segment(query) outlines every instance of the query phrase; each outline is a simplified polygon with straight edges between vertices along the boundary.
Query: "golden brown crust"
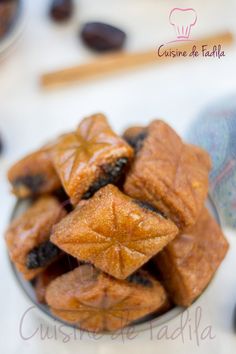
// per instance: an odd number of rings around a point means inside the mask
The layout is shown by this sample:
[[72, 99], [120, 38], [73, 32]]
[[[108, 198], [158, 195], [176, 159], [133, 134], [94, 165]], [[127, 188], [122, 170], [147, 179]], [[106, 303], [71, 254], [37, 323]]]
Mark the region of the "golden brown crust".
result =
[[178, 231], [177, 227], [169, 220], [157, 213], [143, 208], [130, 198], [118, 190], [119, 189], [111, 184], [99, 190], [91, 199], [84, 203], [71, 213], [54, 228], [51, 237], [51, 241], [64, 251], [79, 259], [93, 263], [95, 266], [117, 278], [123, 279], [147, 262], [150, 258], [158, 252], [177, 235]]
[[35, 292], [37, 299], [40, 303], [46, 303], [45, 296], [48, 285], [55, 279], [63, 274], [67, 273], [67, 272], [71, 271], [79, 265], [79, 261], [73, 258], [68, 255], [63, 255], [57, 260], [51, 264], [44, 270], [39, 274], [37, 276], [35, 280]]
[[183, 228], [193, 225], [196, 221], [201, 211], [208, 192], [208, 176], [210, 167], [210, 163], [205, 162], [208, 160], [207, 153], [199, 148], [184, 144], [180, 138], [171, 127], [162, 121], [152, 121], [148, 128], [148, 134], [143, 143], [143, 147], [138, 153], [125, 182], [124, 189], [126, 193], [132, 197], [149, 202], [168, 216], [180, 227]]
[[61, 319], [85, 330], [94, 332], [109, 331], [114, 331], [127, 325], [131, 322], [141, 318], [155, 311], [161, 310], [168, 302], [166, 292], [159, 282], [145, 272], [140, 271], [141, 276], [150, 284], [149, 286], [141, 285], [130, 282], [126, 280], [121, 281], [113, 278], [103, 273], [88, 265], [84, 265], [77, 268], [73, 271], [62, 276], [51, 282], [46, 291], [46, 300], [51, 309], [52, 313]]
[[198, 146], [192, 145], [193, 144], [188, 144], [188, 145], [194, 152], [199, 160], [199, 161], [206, 169], [210, 171], [212, 168], [212, 162], [209, 154], [204, 150]]
[[43, 268], [29, 269], [26, 266], [26, 257], [31, 250], [49, 239], [52, 227], [63, 218], [66, 214], [65, 210], [61, 206], [59, 202], [54, 197], [46, 196], [37, 200], [24, 214], [12, 221], [5, 235], [7, 245], [10, 257], [16, 266], [18, 270], [22, 273], [25, 278], [29, 280], [33, 278], [43, 270]]
[[121, 158], [131, 159], [133, 155], [133, 150], [126, 142], [112, 131], [105, 117], [101, 114], [97, 114], [82, 120], [76, 132], [67, 135], [61, 138], [53, 150], [53, 157], [54, 165], [60, 178], [65, 190], [70, 197], [73, 204], [77, 204], [82, 199], [84, 195], [95, 182], [104, 175], [103, 167], [112, 164]]
[[153, 260], [162, 274], [166, 288], [169, 292], [174, 303], [183, 306], [188, 306], [200, 295], [211, 279], [225, 256], [228, 249], [228, 243], [218, 225], [206, 209], [204, 209], [199, 218], [195, 226], [179, 235], [160, 252]]
[[47, 146], [33, 153], [28, 155], [12, 166], [8, 173], [8, 177], [9, 181], [12, 185], [12, 191], [16, 196], [20, 198], [24, 198], [37, 195], [50, 193], [60, 188], [61, 184], [59, 177], [58, 177], [51, 160], [50, 152], [50, 148]]
[[[117, 330], [154, 312], [160, 314], [170, 308], [169, 296], [173, 304], [189, 306], [202, 292], [210, 281], [227, 252], [228, 244], [219, 227], [203, 206], [208, 192], [208, 177], [211, 166], [210, 156], [199, 147], [184, 143], [172, 128], [160, 120], [153, 121], [148, 127], [132, 127], [126, 130], [121, 138], [113, 132], [103, 114], [96, 114], [81, 121], [76, 131], [64, 135], [18, 162], [10, 170], [8, 176], [15, 194], [21, 198], [46, 194], [38, 199], [23, 215], [12, 222], [6, 233], [6, 240], [11, 260], [27, 280], [35, 279], [34, 283], [36, 296], [39, 302], [48, 304], [52, 313], [60, 319], [85, 330], [96, 332]], [[164, 286], [141, 267], [151, 259], [149, 266], [155, 264], [156, 276]], [[147, 264], [146, 270], [153, 271]], [[48, 196], [53, 191], [54, 197]]]

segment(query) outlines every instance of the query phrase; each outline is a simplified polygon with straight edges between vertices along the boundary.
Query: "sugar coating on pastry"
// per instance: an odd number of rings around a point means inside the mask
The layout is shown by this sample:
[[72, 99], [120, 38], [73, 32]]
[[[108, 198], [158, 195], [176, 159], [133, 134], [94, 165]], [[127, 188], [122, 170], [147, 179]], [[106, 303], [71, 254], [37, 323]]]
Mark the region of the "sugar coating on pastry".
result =
[[166, 289], [169, 291], [171, 298], [175, 304], [183, 306], [188, 306], [199, 296], [210, 281], [226, 254], [228, 249], [228, 243], [223, 234], [220, 228], [208, 211], [204, 208], [196, 224], [187, 231], [179, 235], [170, 243], [166, 246], [164, 250], [154, 257], [153, 261], [157, 266], [162, 275]]
[[101, 114], [97, 114], [82, 120], [77, 130], [73, 133], [67, 135], [61, 138], [53, 150], [53, 159], [54, 165], [60, 178], [65, 190], [70, 197], [73, 204], [77, 204], [82, 199], [87, 199], [93, 195], [99, 188], [109, 183], [116, 183], [129, 161], [133, 155], [133, 150], [124, 140], [112, 131], [105, 117]]
[[60, 188], [61, 184], [60, 180], [56, 172], [51, 160], [50, 154], [50, 150], [49, 146], [47, 146], [33, 153], [28, 155], [18, 162], [12, 166], [8, 173], [8, 179], [12, 186], [12, 191], [16, 196], [20, 198], [24, 198], [52, 192], [59, 188]]
[[19, 271], [23, 274], [24, 278], [29, 280], [33, 278], [44, 269], [44, 266], [47, 266], [47, 257], [49, 258], [49, 262], [52, 260], [48, 257], [55, 258], [59, 253], [59, 249], [49, 241], [50, 234], [53, 226], [58, 222], [67, 214], [55, 197], [45, 196], [40, 198], [19, 217], [12, 221], [5, 235], [7, 245], [10, 257], [13, 262]]
[[130, 196], [150, 203], [169, 217], [181, 228], [189, 227], [195, 223], [203, 207], [208, 191], [208, 177], [211, 166], [210, 158], [206, 152], [202, 149], [185, 144], [172, 128], [162, 121], [156, 120], [151, 123], [147, 129], [147, 135], [142, 144], [142, 148], [138, 152], [127, 176], [124, 186], [124, 191]]
[[115, 331], [126, 326], [130, 323], [156, 311], [161, 310], [167, 306], [168, 301], [166, 293], [161, 284], [147, 273], [141, 270], [136, 276], [136, 280], [118, 280], [109, 276], [89, 265], [83, 265], [51, 282], [46, 291], [46, 300], [53, 314], [61, 319], [82, 329], [94, 332], [111, 331]]
[[57, 225], [53, 229], [51, 237], [51, 241], [64, 251], [79, 259], [90, 262], [98, 268], [119, 279], [124, 279], [145, 263], [177, 235], [178, 229], [174, 223], [164, 217], [150, 205], [132, 199], [123, 193], [116, 187], [112, 185], [108, 185], [99, 190], [92, 198], [80, 205]]

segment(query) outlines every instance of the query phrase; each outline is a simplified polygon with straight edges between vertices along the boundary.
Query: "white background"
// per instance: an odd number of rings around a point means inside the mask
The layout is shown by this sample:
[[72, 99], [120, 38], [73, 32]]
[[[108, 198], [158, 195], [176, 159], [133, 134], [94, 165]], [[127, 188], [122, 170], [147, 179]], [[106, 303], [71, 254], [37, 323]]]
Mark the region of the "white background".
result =
[[[20, 40], [0, 62], [0, 131], [5, 141], [5, 153], [0, 159], [0, 232], [3, 236], [14, 201], [5, 178], [6, 171], [10, 164], [23, 154], [45, 142], [59, 132], [73, 128], [83, 116], [100, 111], [107, 114], [114, 128], [120, 133], [125, 126], [136, 124], [146, 124], [151, 118], [161, 117], [167, 120], [183, 135], [191, 122], [206, 104], [236, 91], [236, 47], [226, 49], [226, 57], [221, 59], [201, 59], [177, 62], [173, 59], [172, 64], [160, 67], [156, 65], [86, 83], [79, 83], [67, 88], [45, 91], [39, 86], [39, 78], [41, 73], [65, 66], [81, 63], [93, 58], [93, 54], [82, 45], [78, 36], [79, 26], [87, 21], [94, 20], [106, 21], [121, 27], [128, 33], [127, 50], [154, 49], [163, 42], [174, 39], [175, 34], [168, 21], [169, 12], [174, 7], [194, 7], [198, 14], [198, 21], [191, 34], [196, 37], [227, 29], [235, 30], [235, 2], [192, 0], [185, 1], [167, 0], [83, 0], [77, 1], [78, 8], [73, 20], [67, 25], [58, 26], [50, 21], [47, 15], [48, 0], [27, 0], [25, 13], [26, 21], [25, 28]], [[106, 338], [96, 341], [86, 339], [76, 342], [63, 343], [59, 340], [40, 340], [39, 335], [25, 342], [21, 339], [19, 333], [20, 318], [29, 305], [18, 289], [8, 267], [4, 241], [2, 236], [0, 247], [1, 290], [0, 295], [1, 310], [0, 333], [2, 353], [12, 354], [20, 351], [24, 353], [88, 353], [111, 354], [120, 352], [140, 354], [144, 352], [151, 353], [190, 353], [231, 353], [235, 352], [236, 336], [233, 332], [232, 319], [234, 306], [236, 302], [235, 256], [236, 244], [234, 232], [227, 230], [227, 236], [232, 245], [230, 252], [208, 291], [199, 299], [204, 312], [201, 326], [212, 325], [216, 339], [209, 341], [202, 341], [199, 348], [194, 340], [183, 343], [180, 339], [174, 340], [150, 341], [147, 333], [139, 336], [135, 340], [122, 342], [121, 340], [112, 341]], [[35, 314], [27, 318], [25, 325], [26, 332], [41, 323]], [[178, 327], [178, 318], [169, 326]], [[193, 317], [194, 306], [191, 311]]]

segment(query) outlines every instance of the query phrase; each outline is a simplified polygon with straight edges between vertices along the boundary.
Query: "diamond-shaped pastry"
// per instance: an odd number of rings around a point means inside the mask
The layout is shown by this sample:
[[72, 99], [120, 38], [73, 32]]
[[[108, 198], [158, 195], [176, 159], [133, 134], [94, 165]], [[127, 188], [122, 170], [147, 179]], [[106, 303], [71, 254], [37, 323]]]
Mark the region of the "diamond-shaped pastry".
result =
[[175, 224], [161, 215], [153, 208], [148, 205], [132, 199], [124, 194], [116, 187], [111, 184], [99, 190], [90, 200], [81, 202], [75, 210], [54, 227], [51, 237], [51, 241], [64, 251], [81, 260], [90, 262], [100, 269], [119, 279], [124, 279], [145, 263], [171, 241], [178, 234], [178, 229]]
[[65, 211], [57, 200], [53, 197], [47, 196], [49, 197], [41, 197], [20, 216], [13, 221], [6, 232], [5, 236], [10, 257], [16, 266], [18, 270], [22, 273], [25, 278], [29, 280], [33, 278], [38, 274], [59, 255], [60, 251], [56, 246], [52, 244], [49, 240], [50, 235], [53, 225], [60, 221], [66, 214]]
[[165, 248], [165, 249], [153, 258], [154, 263], [157, 265], [165, 284], [166, 289], [168, 290], [174, 303], [183, 306], [188, 306], [199, 296], [210, 281], [225, 256], [228, 249], [228, 244], [220, 228], [205, 207], [196, 224], [189, 230], [179, 235], [170, 243]]
[[65, 190], [70, 197], [73, 204], [77, 204], [82, 199], [87, 199], [93, 195], [99, 188], [109, 183], [116, 183], [118, 180], [127, 164], [133, 155], [133, 150], [124, 140], [113, 132], [107, 122], [106, 118], [101, 114], [96, 114], [83, 120], [76, 131], [61, 138], [55, 147], [53, 153], [53, 158], [54, 164]]
[[190, 145], [184, 144], [180, 138], [172, 128], [162, 121], [157, 120], [152, 122], [146, 130], [146, 136], [142, 143], [142, 147], [138, 152], [124, 184], [124, 189], [127, 194], [134, 198], [148, 202], [160, 210], [174, 221], [179, 227], [184, 228], [193, 225], [196, 221], [203, 207], [208, 191], [208, 176], [211, 166], [210, 158], [206, 152], [199, 148]]
[[123, 281], [115, 279], [103, 273], [89, 265], [83, 265], [70, 272], [59, 277], [50, 283], [46, 291], [46, 300], [53, 314], [64, 321], [82, 329], [94, 332], [113, 331], [120, 329], [132, 322], [154, 312], [167, 309], [168, 303], [166, 292], [160, 283], [144, 271], [140, 271], [131, 278]]

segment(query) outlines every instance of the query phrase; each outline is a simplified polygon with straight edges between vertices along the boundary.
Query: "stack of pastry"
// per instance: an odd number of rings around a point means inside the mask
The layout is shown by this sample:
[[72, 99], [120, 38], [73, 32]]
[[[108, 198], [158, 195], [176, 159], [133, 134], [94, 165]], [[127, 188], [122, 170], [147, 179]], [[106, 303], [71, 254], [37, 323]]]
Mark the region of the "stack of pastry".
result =
[[15, 164], [10, 170], [8, 176], [14, 194], [19, 198], [32, 198], [31, 206], [19, 217], [13, 220], [6, 233], [6, 240], [11, 261], [27, 280], [34, 280], [36, 294], [38, 301], [46, 303], [54, 315], [60, 319], [88, 331], [114, 331], [152, 314], [159, 315], [175, 305], [188, 306], [199, 296], [210, 281], [227, 252], [228, 244], [218, 225], [204, 206], [208, 191], [208, 177], [211, 167], [210, 159], [207, 153], [198, 147], [185, 144], [173, 129], [161, 120], [156, 120], [146, 127], [132, 127], [126, 130], [122, 137], [115, 134], [102, 114], [96, 114], [81, 121], [76, 130], [61, 136]]

